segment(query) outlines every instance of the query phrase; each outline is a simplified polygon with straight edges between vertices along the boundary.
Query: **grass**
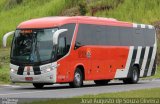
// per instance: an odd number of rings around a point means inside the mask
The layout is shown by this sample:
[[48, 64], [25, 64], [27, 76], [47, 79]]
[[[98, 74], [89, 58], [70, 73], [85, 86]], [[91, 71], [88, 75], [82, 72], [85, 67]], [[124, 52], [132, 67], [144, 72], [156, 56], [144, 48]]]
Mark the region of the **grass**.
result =
[[3, 9], [6, 2], [6, 0], [0, 0], [0, 11]]
[[9, 76], [9, 55], [10, 49], [8, 48], [4, 48], [6, 49], [0, 49], [0, 84], [6, 83], [4, 84], [9, 83], [10, 83]]
[[124, 0], [123, 3], [121, 3], [118, 7], [114, 9], [110, 9], [109, 11], [101, 11], [96, 13], [95, 16], [111, 17], [114, 18], [119, 19], [117, 20], [128, 21], [141, 23], [145, 23], [150, 24], [156, 21], [159, 21], [160, 20], [160, 16], [159, 12], [160, 8], [160, 1], [158, 0]]
[[[8, 7], [8, 6], [12, 6], [10, 5], [7, 6], [7, 5], [7, 3], [5, 4], [6, 6], [3, 6], [4, 4], [4, 1], [6, 2], [10, 0], [2, 0], [0, 3], [0, 18], [1, 22], [0, 31], [0, 45], [2, 45], [2, 37], [5, 33], [10, 31], [15, 30], [16, 27], [20, 22], [28, 20], [34, 18], [36, 18], [48, 16], [55, 16], [60, 15], [63, 10], [73, 4], [71, 2], [75, 0], [22, 0], [24, 1], [20, 4], [18, 4], [11, 8], [12, 7]], [[10, 43], [11, 41], [11, 37], [8, 42]]]
[[[27, 104], [54, 104], [52, 103], [59, 104], [64, 104], [65, 101], [65, 104], [82, 104], [82, 100], [86, 99], [89, 102], [84, 103], [83, 101], [83, 104], [93, 104], [91, 103], [98, 104], [103, 104], [97, 101], [101, 101], [107, 99], [114, 100], [115, 102], [116, 98], [119, 99], [123, 99], [127, 101], [127, 99], [128, 97], [128, 101], [130, 99], [151, 99], [160, 98], [160, 88], [153, 88], [151, 89], [135, 90], [131, 91], [119, 92], [112, 93], [108, 93], [93, 95], [88, 95], [80, 96], [72, 98], [64, 99], [63, 98], [59, 99], [54, 99], [43, 101], [37, 101], [30, 103], [24, 103]], [[107, 103], [103, 103], [105, 104], [110, 104], [106, 102]], [[121, 104], [125, 103], [125, 101], [122, 103]], [[140, 104], [138, 103], [133, 103], [136, 104]]]
[[160, 93], [160, 88], [152, 88], [150, 89], [136, 90], [122, 92], [108, 93], [101, 94], [95, 95], [86, 95], [78, 97], [79, 98], [160, 98], [160, 94], [159, 91]]

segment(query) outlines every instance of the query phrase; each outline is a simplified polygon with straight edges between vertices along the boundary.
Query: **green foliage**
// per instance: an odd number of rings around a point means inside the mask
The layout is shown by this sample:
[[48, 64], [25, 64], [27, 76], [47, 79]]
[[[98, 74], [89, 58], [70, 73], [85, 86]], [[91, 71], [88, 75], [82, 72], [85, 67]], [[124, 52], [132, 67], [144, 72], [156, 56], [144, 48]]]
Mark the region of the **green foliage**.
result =
[[86, 7], [86, 3], [82, 2], [83, 3], [79, 3], [79, 10], [81, 15], [85, 15], [87, 11]]
[[101, 94], [95, 95], [87, 95], [79, 97], [77, 98], [159, 98], [160, 95], [159, 91], [160, 93], [160, 88], [154, 88], [150, 89], [146, 89], [140, 90], [135, 90], [122, 92], [108, 93]]
[[60, 14], [63, 16], [77, 16], [81, 15], [80, 11], [79, 10], [79, 6], [77, 6], [67, 9]]
[[58, 99], [53, 99], [42, 101], [36, 101], [28, 103], [23, 103], [26, 104], [81, 104], [80, 101], [81, 103], [81, 99], [77, 98], [56, 98]]
[[110, 11], [104, 11], [98, 12], [94, 15], [97, 16], [110, 17], [118, 19], [118, 20], [127, 21], [142, 23], [148, 23], [150, 24], [154, 22], [159, 20], [160, 18], [159, 9], [160, 11], [160, 0], [124, 0], [124, 2], [120, 4], [117, 8], [109, 10]]
[[6, 0], [0, 0], [0, 13], [6, 4]]
[[[95, 95], [86, 95], [73, 98], [56, 99], [52, 99], [44, 101], [37, 101], [29, 103], [23, 103], [26, 104], [54, 104], [52, 103], [59, 104], [64, 104], [65, 101], [65, 104], [81, 104], [85, 102], [82, 102], [82, 98], [86, 99], [88, 102], [85, 103], [88, 104], [92, 104], [90, 103], [99, 104], [111, 104], [106, 102], [105, 103], [99, 102], [92, 102], [90, 101], [95, 99], [99, 100], [96, 98], [101, 98], [101, 100], [107, 98], [107, 99], [112, 98], [113, 101], [113, 98], [120, 98], [118, 99], [122, 98], [128, 100], [125, 98], [141, 98], [142, 101], [142, 99], [153, 98], [159, 98], [160, 94], [159, 91], [160, 93], [160, 88], [153, 88], [151, 89], [136, 90], [130, 91], [121, 92], [111, 93], [107, 93]], [[135, 102], [134, 102], [134, 104], [139, 104]], [[116, 103], [119, 104], [123, 104], [121, 103]], [[110, 101], [111, 103], [111, 100], [107, 100]]]
[[10, 83], [9, 72], [9, 66], [8, 64], [6, 68], [2, 67], [2, 70], [0, 67], [0, 84], [2, 83], [6, 83], [4, 84], [9, 83]]
[[107, 11], [112, 10], [116, 8], [117, 8], [118, 5], [122, 3], [123, 3], [124, 0], [88, 0], [87, 2], [86, 0], [87, 6], [88, 7], [86, 7], [88, 11], [87, 15], [92, 15], [93, 16], [98, 12]]
[[8, 0], [8, 1], [5, 6], [6, 11], [7, 9], [11, 9], [20, 4], [24, 1], [22, 0]]
[[9, 83], [10, 79], [9, 81], [9, 54], [10, 50], [7, 48], [5, 49], [0, 49], [0, 84], [1, 82], [5, 83]]
[[[61, 14], [61, 13], [64, 9], [73, 5], [72, 0], [22, 0], [24, 1], [18, 4], [14, 3], [10, 4], [9, 2], [11, 1], [2, 0], [0, 3], [1, 12], [0, 13], [0, 21], [1, 19], [0, 26], [0, 46], [2, 46], [2, 38], [5, 33], [10, 31], [15, 30], [16, 27], [20, 22], [34, 18], [36, 18], [48, 16], [56, 16]], [[7, 5], [9, 5], [10, 7], [7, 6], [3, 7], [4, 2], [7, 2], [6, 6]], [[9, 40], [9, 44], [11, 41], [11, 37]], [[6, 7], [8, 8], [6, 11]], [[10, 6], [12, 5], [14, 5], [14, 6]]]

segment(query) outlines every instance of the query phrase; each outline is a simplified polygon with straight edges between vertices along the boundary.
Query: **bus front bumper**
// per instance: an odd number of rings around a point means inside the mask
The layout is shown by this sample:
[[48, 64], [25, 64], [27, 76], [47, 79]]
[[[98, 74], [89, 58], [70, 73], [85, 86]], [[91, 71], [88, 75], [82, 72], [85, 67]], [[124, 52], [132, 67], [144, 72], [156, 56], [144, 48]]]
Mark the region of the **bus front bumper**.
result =
[[17, 73], [10, 72], [10, 78], [13, 83], [21, 83], [19, 82], [27, 83], [56, 83], [56, 70], [52, 70], [52, 71], [38, 75], [17, 75]]

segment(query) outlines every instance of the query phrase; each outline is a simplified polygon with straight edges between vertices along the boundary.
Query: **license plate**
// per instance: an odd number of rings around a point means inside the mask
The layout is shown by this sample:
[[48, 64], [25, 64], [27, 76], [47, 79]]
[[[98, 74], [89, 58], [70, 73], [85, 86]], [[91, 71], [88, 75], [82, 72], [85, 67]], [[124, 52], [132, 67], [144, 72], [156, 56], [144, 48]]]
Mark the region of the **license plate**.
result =
[[34, 79], [31, 77], [25, 77], [25, 80], [28, 81], [32, 81]]

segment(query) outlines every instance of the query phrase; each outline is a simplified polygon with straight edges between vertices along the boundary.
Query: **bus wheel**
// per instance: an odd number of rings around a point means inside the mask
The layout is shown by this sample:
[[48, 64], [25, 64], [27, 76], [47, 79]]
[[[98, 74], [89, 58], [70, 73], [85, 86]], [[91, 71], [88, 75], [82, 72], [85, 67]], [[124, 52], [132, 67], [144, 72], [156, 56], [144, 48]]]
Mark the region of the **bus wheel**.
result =
[[42, 89], [44, 86], [44, 84], [40, 83], [33, 83], [33, 86], [37, 89]]
[[74, 75], [74, 79], [72, 83], [71, 81], [69, 84], [70, 86], [75, 88], [80, 87], [83, 85], [83, 76], [82, 71], [78, 68], [77, 68]]
[[123, 82], [126, 84], [134, 84], [138, 83], [139, 79], [139, 71], [137, 67], [135, 66], [133, 66], [131, 74], [131, 77], [126, 79], [123, 79]]
[[94, 80], [95, 84], [98, 85], [107, 85], [110, 80]]

